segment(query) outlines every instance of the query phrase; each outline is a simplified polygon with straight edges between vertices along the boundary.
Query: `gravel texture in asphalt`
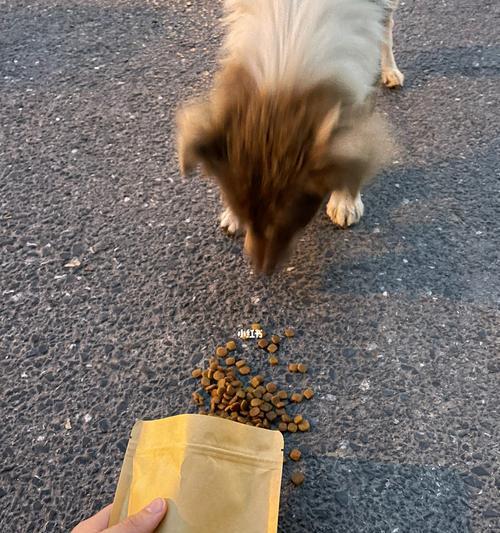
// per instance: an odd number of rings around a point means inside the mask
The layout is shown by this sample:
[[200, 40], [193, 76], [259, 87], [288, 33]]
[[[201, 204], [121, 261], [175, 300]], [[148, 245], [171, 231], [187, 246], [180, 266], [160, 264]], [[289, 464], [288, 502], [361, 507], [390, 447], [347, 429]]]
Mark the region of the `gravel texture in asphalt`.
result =
[[[287, 437], [287, 448], [300, 447], [305, 481], [298, 489], [289, 484], [290, 464], [284, 466], [280, 532], [405, 533], [454, 533], [500, 531], [499, 328], [500, 323], [499, 120], [499, 3], [491, 0], [405, 1], [396, 15], [396, 57], [408, 80], [403, 91], [380, 90], [379, 107], [388, 115], [402, 147], [401, 156], [364, 192], [366, 214], [359, 226], [347, 231], [336, 230], [322, 211], [303, 236], [287, 270], [270, 279], [254, 279], [242, 252], [242, 240], [225, 236], [217, 227], [220, 204], [216, 187], [204, 178], [180, 179], [175, 154], [174, 115], [179, 102], [206, 89], [212, 78], [220, 35], [220, 3], [208, 0], [0, 0], [0, 532], [65, 531], [112, 500], [130, 429], [137, 418], [156, 418], [193, 411], [191, 368], [210, 355], [217, 343], [256, 319], [274, 333], [291, 324], [298, 332], [274, 370], [256, 355], [251, 365], [290, 389], [309, 383], [317, 394], [303, 409], [313, 426], [310, 433]], [[284, 378], [283, 363], [299, 356], [310, 368], [308, 375]]]

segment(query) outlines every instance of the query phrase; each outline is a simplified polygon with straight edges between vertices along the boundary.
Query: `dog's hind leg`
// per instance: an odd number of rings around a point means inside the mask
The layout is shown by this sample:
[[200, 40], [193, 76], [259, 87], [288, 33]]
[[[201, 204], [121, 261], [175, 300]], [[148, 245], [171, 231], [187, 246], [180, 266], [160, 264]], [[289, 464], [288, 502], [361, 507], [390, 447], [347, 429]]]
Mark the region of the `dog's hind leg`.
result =
[[384, 39], [382, 46], [381, 68], [382, 70], [382, 81], [385, 86], [389, 88], [394, 88], [403, 86], [404, 80], [404, 75], [398, 68], [395, 59], [393, 49], [393, 26], [394, 28], [393, 12], [391, 12], [387, 20], [385, 28]]

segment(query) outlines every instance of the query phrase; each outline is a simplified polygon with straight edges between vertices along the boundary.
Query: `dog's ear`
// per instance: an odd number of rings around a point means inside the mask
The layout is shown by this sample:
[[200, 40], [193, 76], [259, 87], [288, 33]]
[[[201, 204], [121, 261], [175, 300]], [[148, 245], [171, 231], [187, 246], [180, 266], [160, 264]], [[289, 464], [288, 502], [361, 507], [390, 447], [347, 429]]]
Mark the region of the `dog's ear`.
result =
[[213, 171], [221, 167], [227, 159], [227, 146], [224, 132], [214, 124], [210, 112], [209, 104], [204, 102], [186, 107], [177, 113], [178, 143], [178, 157], [182, 175], [188, 175], [194, 171], [198, 164], [204, 165], [208, 170]]

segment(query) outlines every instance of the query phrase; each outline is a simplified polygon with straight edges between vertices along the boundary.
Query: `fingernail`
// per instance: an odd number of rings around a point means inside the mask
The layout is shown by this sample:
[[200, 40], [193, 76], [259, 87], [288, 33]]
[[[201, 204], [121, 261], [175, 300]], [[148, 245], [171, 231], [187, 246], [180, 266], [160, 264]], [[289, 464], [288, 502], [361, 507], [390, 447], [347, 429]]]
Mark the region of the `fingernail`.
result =
[[154, 500], [146, 507], [146, 511], [151, 512], [149, 513], [156, 514], [161, 513], [164, 509], [166, 504], [165, 500], [162, 498], [158, 498]]

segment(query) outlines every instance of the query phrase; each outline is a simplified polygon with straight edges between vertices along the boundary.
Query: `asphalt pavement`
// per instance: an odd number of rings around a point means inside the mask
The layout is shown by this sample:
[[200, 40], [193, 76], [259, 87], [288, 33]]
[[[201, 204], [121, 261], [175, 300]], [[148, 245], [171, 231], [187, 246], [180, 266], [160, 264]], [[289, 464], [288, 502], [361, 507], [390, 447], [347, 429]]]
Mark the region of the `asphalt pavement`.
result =
[[[280, 516], [280, 532], [382, 533], [480, 533], [500, 531], [500, 327], [499, 84], [499, 3], [492, 0], [404, 1], [396, 15], [395, 54], [407, 81], [403, 91], [380, 90], [378, 105], [393, 124], [402, 152], [364, 193], [366, 215], [355, 229], [337, 231], [321, 211], [302, 238], [287, 270], [270, 279], [253, 278], [239, 238], [229, 238], [218, 230], [219, 196], [212, 182], [200, 177], [180, 178], [175, 155], [174, 115], [179, 102], [206, 89], [212, 78], [220, 35], [220, 3], [208, 0], [0, 0], [0, 532], [63, 532], [112, 500], [129, 432], [135, 420], [193, 412], [191, 368], [210, 356], [216, 344], [256, 319], [276, 333], [289, 324], [298, 330], [278, 369], [270, 370], [264, 358], [255, 355], [252, 366], [289, 388], [310, 384], [317, 394], [303, 409], [313, 425], [309, 433], [287, 437], [287, 446], [298, 445], [303, 453], [304, 486], [295, 489], [289, 482], [290, 464], [285, 465]], [[286, 381], [282, 364], [295, 356], [310, 366], [308, 376]]]

